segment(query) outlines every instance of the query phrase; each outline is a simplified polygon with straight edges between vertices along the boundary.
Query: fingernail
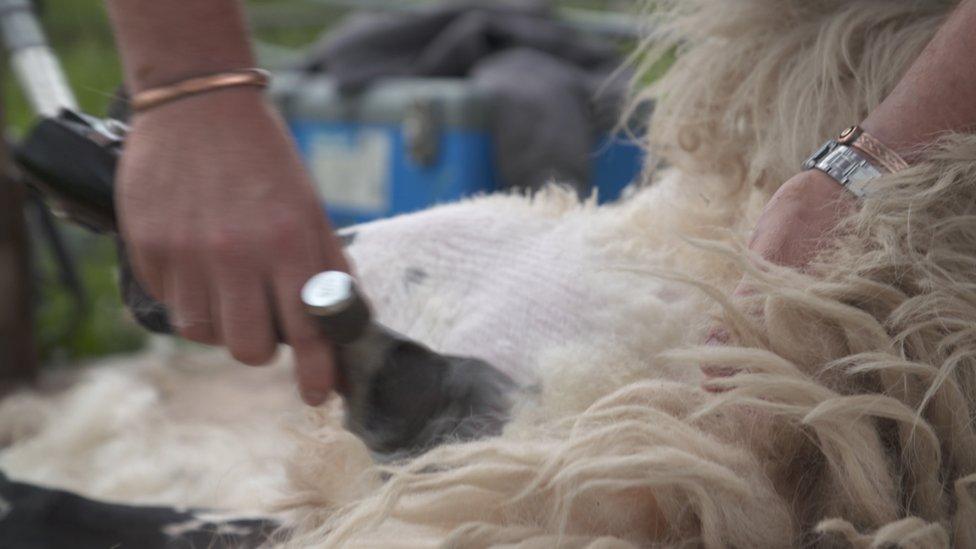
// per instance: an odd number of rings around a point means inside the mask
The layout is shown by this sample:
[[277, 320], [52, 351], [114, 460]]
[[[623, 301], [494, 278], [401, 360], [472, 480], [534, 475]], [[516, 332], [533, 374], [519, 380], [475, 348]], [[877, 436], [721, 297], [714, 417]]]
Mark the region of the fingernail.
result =
[[313, 390], [303, 391], [302, 396], [303, 400], [308, 406], [315, 407], [322, 405], [328, 398], [329, 394]]

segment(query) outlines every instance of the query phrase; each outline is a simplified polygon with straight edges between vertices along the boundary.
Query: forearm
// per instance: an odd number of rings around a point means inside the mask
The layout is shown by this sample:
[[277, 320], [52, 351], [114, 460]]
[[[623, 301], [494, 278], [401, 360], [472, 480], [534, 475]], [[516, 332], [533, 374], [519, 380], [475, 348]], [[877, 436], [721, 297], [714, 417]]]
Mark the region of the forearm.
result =
[[208, 0], [196, 1], [174, 0], [107, 0], [106, 4], [114, 27], [118, 48], [121, 53], [127, 85], [135, 92], [192, 77], [220, 71], [254, 66], [254, 59], [250, 46], [241, 4], [238, 0]]
[[963, 0], [892, 92], [868, 117], [862, 124], [865, 129], [911, 162], [925, 146], [946, 132], [970, 131], [976, 128], [976, 7], [976, 0]]

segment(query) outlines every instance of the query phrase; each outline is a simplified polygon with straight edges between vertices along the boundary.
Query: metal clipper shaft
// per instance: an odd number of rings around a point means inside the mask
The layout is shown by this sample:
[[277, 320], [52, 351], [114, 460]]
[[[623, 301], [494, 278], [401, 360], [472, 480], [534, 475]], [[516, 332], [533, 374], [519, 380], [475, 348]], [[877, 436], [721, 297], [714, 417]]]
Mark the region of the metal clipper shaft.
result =
[[349, 274], [334, 271], [322, 273], [311, 278], [302, 290], [302, 298], [307, 311], [318, 319], [326, 336], [336, 343], [338, 364], [343, 377], [347, 428], [362, 439], [379, 457], [392, 458], [414, 454], [447, 440], [465, 440], [498, 434], [507, 420], [516, 385], [508, 376], [481, 360], [440, 354], [373, 321], [367, 303], [358, 290], [354, 279]]
[[304, 285], [301, 296], [307, 312], [318, 320], [334, 343], [348, 346], [363, 336], [371, 323], [371, 314], [365, 300], [358, 291], [354, 278], [347, 274], [337, 271], [327, 271], [314, 276]]

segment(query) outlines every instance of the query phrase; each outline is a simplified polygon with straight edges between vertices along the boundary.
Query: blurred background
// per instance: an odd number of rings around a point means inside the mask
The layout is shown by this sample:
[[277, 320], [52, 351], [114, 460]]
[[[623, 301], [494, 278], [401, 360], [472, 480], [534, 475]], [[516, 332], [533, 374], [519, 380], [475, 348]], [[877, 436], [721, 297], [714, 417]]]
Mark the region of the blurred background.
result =
[[[116, 277], [116, 258], [113, 240], [58, 222], [58, 226], [73, 262], [86, 303], [81, 307], [49, 245], [39, 238], [38, 216], [29, 213], [34, 312], [33, 334], [40, 361], [46, 365], [66, 364], [109, 354], [136, 351], [146, 344], [147, 336], [129, 318], [119, 299]], [[102, 0], [45, 0], [39, 3], [42, 24], [78, 99], [81, 110], [102, 117], [121, 82], [121, 70]], [[367, 10], [408, 9], [434, 3], [421, 0], [247, 0], [247, 6], [261, 64], [269, 67], [288, 66], [303, 58], [309, 46], [355, 11]], [[620, 52], [622, 60], [632, 48], [640, 31], [637, 24], [641, 4], [633, 0], [552, 0], [557, 17], [608, 39]], [[8, 135], [15, 140], [29, 130], [34, 117], [9, 70], [2, 80], [4, 118]], [[641, 161], [634, 145], [621, 145], [607, 160], [606, 177], [615, 178], [612, 184], [621, 187], [631, 180]], [[350, 221], [362, 221], [370, 217], [353, 217]], [[611, 146], [605, 142], [601, 146], [604, 151]]]

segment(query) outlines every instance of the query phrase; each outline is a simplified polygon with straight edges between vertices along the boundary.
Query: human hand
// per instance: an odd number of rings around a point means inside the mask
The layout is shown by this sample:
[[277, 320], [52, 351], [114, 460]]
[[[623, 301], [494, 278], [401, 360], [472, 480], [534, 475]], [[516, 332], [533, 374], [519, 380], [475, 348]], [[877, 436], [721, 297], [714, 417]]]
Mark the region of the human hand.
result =
[[[831, 232], [843, 218], [853, 212], [857, 205], [857, 199], [836, 181], [819, 170], [808, 170], [794, 176], [781, 186], [768, 203], [761, 214], [749, 242], [749, 250], [772, 263], [803, 270], [830, 241]], [[713, 328], [704, 342], [708, 345], [722, 345], [728, 342], [728, 333], [722, 328]], [[721, 377], [733, 374], [728, 368], [715, 365], [703, 365], [702, 370], [708, 377]], [[738, 284], [734, 294], [739, 296], [746, 295], [752, 291], [744, 280]]]
[[[749, 249], [770, 262], [802, 270], [829, 241], [831, 230], [856, 208], [856, 198], [835, 180], [819, 170], [808, 170], [795, 175], [780, 187], [766, 206], [758, 220], [749, 244]], [[740, 284], [740, 293], [745, 288]]]
[[128, 246], [134, 271], [147, 292], [167, 305], [174, 328], [185, 338], [202, 343], [225, 345], [237, 360], [254, 366], [268, 362], [274, 354], [279, 334], [294, 349], [297, 381], [304, 401], [312, 406], [324, 402], [336, 383], [332, 346], [302, 309], [299, 290], [309, 277], [324, 270], [349, 270], [349, 266], [284, 126], [257, 89], [240, 87], [193, 96], [136, 115], [118, 171], [116, 193], [121, 233]]

